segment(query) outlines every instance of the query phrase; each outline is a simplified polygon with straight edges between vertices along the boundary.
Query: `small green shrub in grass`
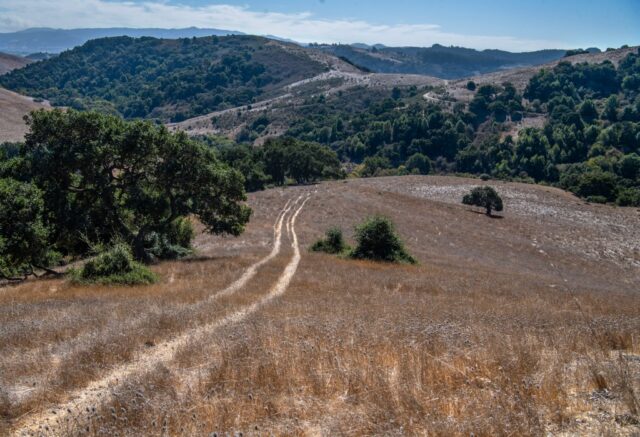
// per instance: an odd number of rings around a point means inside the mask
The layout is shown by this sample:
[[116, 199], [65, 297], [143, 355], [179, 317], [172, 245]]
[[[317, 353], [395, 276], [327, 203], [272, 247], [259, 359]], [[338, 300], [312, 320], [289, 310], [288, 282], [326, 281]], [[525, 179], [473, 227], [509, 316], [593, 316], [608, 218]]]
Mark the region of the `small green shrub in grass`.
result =
[[345, 243], [341, 228], [333, 227], [326, 231], [325, 238], [316, 241], [311, 247], [311, 251], [318, 252], [322, 252], [332, 254], [340, 254], [348, 250], [349, 246]]
[[356, 259], [366, 259], [378, 261], [393, 262], [399, 262], [413, 264], [418, 263], [405, 249], [403, 243], [397, 235], [393, 224], [388, 218], [380, 216], [372, 216], [356, 227], [356, 236], [357, 246], [350, 252], [349, 257]]
[[70, 276], [72, 281], [78, 283], [115, 284], [130, 285], [152, 284], [157, 281], [157, 275], [144, 265], [134, 261], [131, 250], [125, 243], [118, 243], [111, 248], [101, 253], [94, 258], [86, 262], [82, 268], [70, 270]]

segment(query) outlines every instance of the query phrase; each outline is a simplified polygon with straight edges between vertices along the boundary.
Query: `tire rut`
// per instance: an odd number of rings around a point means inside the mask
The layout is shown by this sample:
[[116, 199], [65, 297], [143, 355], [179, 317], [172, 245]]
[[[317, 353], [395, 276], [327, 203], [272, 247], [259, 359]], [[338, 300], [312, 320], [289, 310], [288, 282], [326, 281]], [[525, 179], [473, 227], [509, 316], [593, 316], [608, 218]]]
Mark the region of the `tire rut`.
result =
[[[79, 413], [103, 403], [111, 397], [111, 390], [132, 376], [146, 373], [153, 370], [158, 365], [169, 362], [174, 358], [179, 349], [190, 341], [202, 340], [213, 333], [219, 328], [242, 320], [284, 293], [296, 272], [301, 258], [295, 226], [296, 219], [312, 195], [299, 196], [291, 205], [287, 204], [277, 220], [276, 231], [277, 238], [271, 253], [247, 269], [241, 277], [225, 289], [209, 298], [213, 299], [222, 293], [231, 294], [243, 287], [256, 273], [258, 268], [277, 256], [281, 246], [282, 226], [285, 217], [298, 202], [304, 197], [302, 202], [286, 222], [286, 227], [292, 237], [293, 255], [275, 284], [270, 289], [268, 293], [258, 300], [214, 322], [188, 330], [177, 337], [156, 345], [152, 351], [113, 369], [104, 378], [89, 383], [86, 387], [71, 394], [69, 401], [55, 407], [26, 418], [15, 428], [14, 435], [33, 435], [33, 433], [45, 435], [55, 435], [55, 429], [64, 424], [66, 418], [75, 412]], [[49, 428], [43, 431], [45, 425]]]

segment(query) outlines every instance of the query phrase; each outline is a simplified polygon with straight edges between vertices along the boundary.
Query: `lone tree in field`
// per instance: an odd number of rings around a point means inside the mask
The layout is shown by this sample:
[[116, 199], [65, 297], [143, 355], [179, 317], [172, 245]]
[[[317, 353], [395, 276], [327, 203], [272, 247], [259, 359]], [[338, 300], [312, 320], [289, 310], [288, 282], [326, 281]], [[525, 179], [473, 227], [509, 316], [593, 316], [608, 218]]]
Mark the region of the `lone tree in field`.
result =
[[496, 191], [491, 186], [485, 186], [483, 187], [477, 187], [463, 197], [462, 204], [482, 207], [486, 209], [486, 214], [490, 217], [493, 210], [498, 211], [503, 211], [503, 204], [502, 200]]
[[390, 262], [403, 262], [413, 264], [417, 263], [415, 259], [407, 253], [401, 240], [397, 235], [393, 224], [388, 218], [380, 216], [373, 216], [355, 228], [355, 238], [358, 244], [350, 253], [350, 258]]

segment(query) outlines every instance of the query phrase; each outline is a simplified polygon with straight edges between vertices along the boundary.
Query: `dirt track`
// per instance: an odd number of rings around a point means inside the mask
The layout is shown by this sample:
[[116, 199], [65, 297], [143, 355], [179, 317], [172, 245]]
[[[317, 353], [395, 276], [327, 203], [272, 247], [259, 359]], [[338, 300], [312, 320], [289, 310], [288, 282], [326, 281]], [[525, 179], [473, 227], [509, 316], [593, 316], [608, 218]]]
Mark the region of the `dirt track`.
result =
[[256, 273], [259, 268], [277, 256], [280, 252], [283, 221], [293, 206], [296, 210], [286, 219], [286, 227], [292, 238], [293, 256], [276, 282], [265, 296], [250, 305], [238, 309], [218, 321], [190, 330], [171, 340], [154, 346], [152, 352], [143, 353], [135, 360], [113, 370], [106, 376], [69, 396], [70, 400], [64, 404], [38, 414], [27, 416], [14, 432], [18, 435], [28, 435], [34, 432], [43, 432], [44, 426], [48, 426], [45, 434], [56, 435], [64, 430], [59, 424], [64, 424], [67, 416], [75, 412], [81, 412], [107, 400], [119, 384], [131, 377], [152, 371], [156, 366], [169, 363], [179, 349], [189, 342], [211, 335], [214, 331], [227, 324], [239, 322], [285, 292], [298, 267], [300, 260], [300, 251], [295, 226], [296, 219], [309, 199], [309, 194], [300, 202], [302, 195], [293, 202], [288, 201], [274, 224], [274, 243], [272, 252], [263, 259], [247, 268], [239, 279], [223, 290], [212, 294], [207, 300], [229, 295], [240, 290]]
[[[450, 435], [499, 434], [507, 428], [518, 435], [632, 433], [637, 427], [621, 424], [619, 414], [626, 414], [624, 383], [640, 390], [638, 270], [632, 258], [640, 215], [633, 209], [587, 204], [560, 190], [532, 185], [492, 183], [505, 200], [503, 219], [491, 219], [459, 203], [462, 193], [482, 181], [448, 177], [395, 177], [330, 182], [315, 186], [270, 190], [249, 195], [255, 214], [245, 234], [237, 239], [198, 235], [198, 258], [153, 267], [164, 279], [153, 287], [76, 287], [59, 280], [34, 281], [0, 294], [0, 385], [8, 395], [13, 431], [47, 423], [50, 435], [78, 435], [88, 422], [91, 435], [152, 435], [151, 424], [168, 420], [166, 435], [207, 435], [215, 431], [262, 431], [278, 434], [411, 434], [425, 432]], [[421, 262], [419, 266], [397, 266], [340, 259], [332, 256], [302, 252], [330, 226], [339, 225], [350, 239], [354, 225], [375, 212], [392, 218], [409, 251]], [[608, 386], [606, 394], [593, 385], [592, 372], [601, 373]], [[626, 379], [622, 379], [618, 363], [627, 363]]]

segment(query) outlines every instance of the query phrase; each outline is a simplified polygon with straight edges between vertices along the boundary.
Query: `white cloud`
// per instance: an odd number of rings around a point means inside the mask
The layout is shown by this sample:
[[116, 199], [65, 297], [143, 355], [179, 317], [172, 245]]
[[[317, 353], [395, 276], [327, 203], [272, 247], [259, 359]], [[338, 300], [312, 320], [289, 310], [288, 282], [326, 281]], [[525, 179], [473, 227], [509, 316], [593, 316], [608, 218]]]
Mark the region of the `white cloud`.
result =
[[31, 27], [77, 28], [84, 27], [146, 27], [177, 28], [193, 26], [241, 31], [246, 33], [264, 35], [269, 34], [302, 42], [351, 43], [355, 42], [378, 43], [395, 46], [429, 46], [435, 43], [480, 48], [495, 48], [517, 51], [522, 51], [565, 46], [562, 42], [541, 40], [528, 40], [502, 36], [465, 35], [444, 31], [440, 26], [432, 24], [375, 24], [358, 20], [330, 20], [317, 18], [308, 13], [293, 13], [257, 12], [248, 8], [221, 4], [202, 6], [191, 6], [171, 3], [164, 1], [135, 3], [127, 1], [87, 0], [0, 0], [0, 31], [8, 31]]

